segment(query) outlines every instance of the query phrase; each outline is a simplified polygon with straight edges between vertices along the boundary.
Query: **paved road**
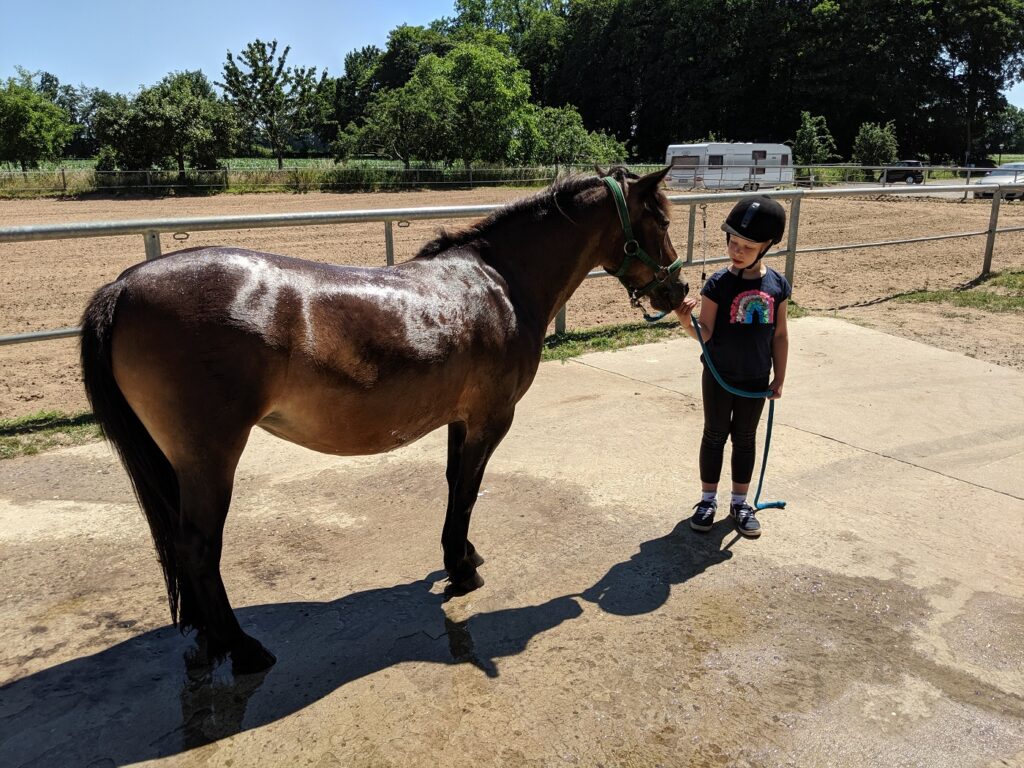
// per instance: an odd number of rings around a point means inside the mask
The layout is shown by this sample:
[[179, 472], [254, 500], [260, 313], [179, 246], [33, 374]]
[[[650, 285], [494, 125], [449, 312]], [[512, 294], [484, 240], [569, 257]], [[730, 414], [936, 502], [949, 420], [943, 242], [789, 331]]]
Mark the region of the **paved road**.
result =
[[389, 455], [343, 459], [318, 455], [255, 433], [240, 468], [223, 565], [242, 623], [276, 653], [280, 662], [265, 675], [239, 679], [184, 662], [190, 644], [167, 626], [166, 605], [147, 532], [118, 465], [103, 445], [87, 446], [0, 464], [0, 761], [1, 765], [121, 765], [514, 766], [992, 766], [1024, 763], [1024, 375], [828, 318], [801, 318], [792, 322], [793, 350], [786, 396], [779, 404], [764, 497], [787, 499], [786, 510], [762, 512], [765, 533], [759, 541], [742, 540], [726, 520], [700, 536], [684, 524], [697, 489], [696, 452], [701, 430], [696, 344], [685, 339], [544, 365], [490, 466], [474, 517], [472, 539], [487, 559], [482, 590], [447, 602], [442, 595], [438, 539], [445, 496], [443, 433]]

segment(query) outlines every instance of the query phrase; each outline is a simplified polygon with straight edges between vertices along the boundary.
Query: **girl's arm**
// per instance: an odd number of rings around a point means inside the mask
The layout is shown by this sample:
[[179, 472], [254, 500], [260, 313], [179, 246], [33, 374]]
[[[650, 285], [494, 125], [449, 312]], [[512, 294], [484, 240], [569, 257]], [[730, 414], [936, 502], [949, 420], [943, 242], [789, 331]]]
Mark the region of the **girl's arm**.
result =
[[772, 359], [774, 376], [768, 387], [774, 394], [768, 399], [776, 399], [781, 398], [788, 360], [788, 340], [787, 301], [781, 301], [776, 308], [776, 326], [772, 346]]
[[[717, 309], [717, 304], [705, 296], [701, 302], [701, 309], [698, 320], [701, 327], [704, 342], [708, 341], [713, 333]], [[697, 303], [696, 297], [687, 297], [675, 312], [680, 322], [681, 326], [690, 337], [697, 339], [696, 332], [692, 324], [690, 315]]]

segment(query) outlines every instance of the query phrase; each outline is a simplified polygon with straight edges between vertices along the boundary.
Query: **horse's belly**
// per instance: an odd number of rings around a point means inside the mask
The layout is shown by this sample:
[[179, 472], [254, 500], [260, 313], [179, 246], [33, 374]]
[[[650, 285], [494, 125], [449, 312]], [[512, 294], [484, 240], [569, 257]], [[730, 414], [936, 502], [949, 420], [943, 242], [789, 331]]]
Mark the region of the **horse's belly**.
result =
[[393, 403], [376, 403], [364, 401], [358, 404], [319, 401], [308, 403], [305, 407], [285, 406], [268, 413], [257, 425], [278, 437], [316, 451], [338, 455], [365, 455], [389, 451], [410, 443], [456, 419], [454, 412], [446, 408], [434, 408], [428, 413], [421, 410], [417, 412]]

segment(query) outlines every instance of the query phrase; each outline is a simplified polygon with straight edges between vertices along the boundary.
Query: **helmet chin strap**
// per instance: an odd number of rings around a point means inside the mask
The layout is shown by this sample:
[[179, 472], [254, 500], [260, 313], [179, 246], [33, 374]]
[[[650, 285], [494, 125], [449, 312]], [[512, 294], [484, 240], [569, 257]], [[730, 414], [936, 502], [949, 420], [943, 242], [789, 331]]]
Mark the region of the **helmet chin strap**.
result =
[[[763, 258], [771, 249], [775, 243], [769, 243], [759, 254], [751, 264], [751, 265], [740, 270], [740, 273], [749, 269], [755, 268]], [[726, 233], [727, 239], [727, 245], [732, 237], [731, 233]]]

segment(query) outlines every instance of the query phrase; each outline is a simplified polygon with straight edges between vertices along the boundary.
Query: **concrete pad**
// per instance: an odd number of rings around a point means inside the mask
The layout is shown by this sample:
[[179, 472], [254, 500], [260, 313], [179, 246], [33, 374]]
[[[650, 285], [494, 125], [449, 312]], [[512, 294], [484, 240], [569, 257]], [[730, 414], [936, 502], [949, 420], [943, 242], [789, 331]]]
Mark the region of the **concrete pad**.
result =
[[466, 597], [444, 600], [438, 541], [445, 500], [443, 431], [390, 455], [343, 459], [316, 454], [255, 433], [238, 474], [222, 569], [242, 624], [276, 653], [280, 662], [264, 675], [240, 677], [185, 662], [191, 644], [167, 626], [166, 603], [147, 531], [118, 463], [103, 445], [86, 446], [0, 465], [0, 765], [234, 765], [405, 766], [694, 765], [979, 766], [1024, 764], [1024, 585], [1022, 375], [830, 319], [794, 320], [790, 375], [776, 418], [764, 498], [786, 498], [787, 509], [761, 512], [765, 533], [759, 541], [740, 540], [726, 520], [701, 536], [684, 524], [698, 486], [696, 461], [701, 425], [696, 344], [685, 339], [544, 365], [488, 469], [472, 528], [487, 585]]

